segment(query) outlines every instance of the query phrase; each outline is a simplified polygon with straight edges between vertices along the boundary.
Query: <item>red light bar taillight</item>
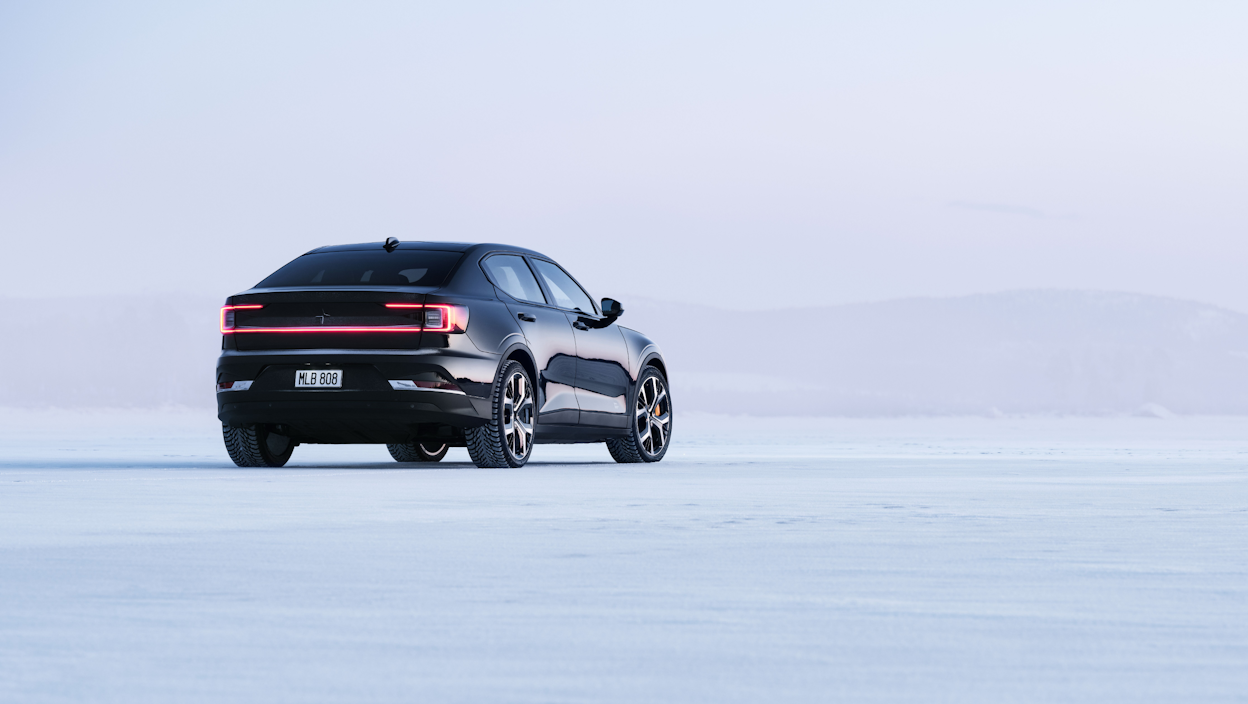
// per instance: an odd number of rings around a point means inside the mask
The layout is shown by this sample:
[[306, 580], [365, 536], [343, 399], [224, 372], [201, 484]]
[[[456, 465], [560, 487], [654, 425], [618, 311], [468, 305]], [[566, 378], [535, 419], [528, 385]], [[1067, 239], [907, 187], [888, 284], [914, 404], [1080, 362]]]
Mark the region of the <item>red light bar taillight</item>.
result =
[[386, 307], [392, 309], [423, 309], [424, 313], [422, 321], [426, 332], [458, 333], [466, 331], [468, 317], [468, 307], [445, 304], [424, 304], [386, 303]]
[[234, 311], [239, 310], [261, 309], [264, 305], [226, 305], [221, 308], [220, 319], [220, 329], [223, 334], [227, 334], [233, 331], [235, 327], [235, 315]]
[[338, 326], [330, 325], [311, 327], [236, 327], [235, 311], [260, 309], [265, 306], [259, 304], [243, 305], [228, 305], [221, 307], [220, 330], [223, 334], [248, 332], [253, 333], [316, 333], [415, 332], [461, 333], [466, 330], [469, 312], [467, 307], [447, 304], [424, 304], [386, 303], [385, 307], [391, 309], [415, 309], [423, 311], [423, 315], [418, 316], [418, 325], [408, 326]]

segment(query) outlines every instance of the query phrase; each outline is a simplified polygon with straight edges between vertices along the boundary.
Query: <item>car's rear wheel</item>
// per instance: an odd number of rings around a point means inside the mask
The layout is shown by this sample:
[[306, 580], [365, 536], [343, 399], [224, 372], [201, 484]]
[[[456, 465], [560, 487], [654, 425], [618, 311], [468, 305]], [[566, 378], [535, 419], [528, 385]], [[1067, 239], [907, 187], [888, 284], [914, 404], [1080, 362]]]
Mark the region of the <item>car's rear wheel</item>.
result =
[[651, 366], [644, 370], [638, 382], [633, 404], [633, 422], [629, 436], [608, 439], [606, 444], [612, 458], [621, 463], [657, 462], [663, 458], [670, 443], [673, 413], [665, 377], [656, 367]]
[[410, 443], [387, 444], [387, 448], [392, 457], [399, 462], [438, 462], [444, 458], [449, 448], [447, 444], [435, 442], [408, 442]]
[[519, 362], [511, 361], [504, 366], [494, 386], [492, 397], [492, 417], [485, 425], [465, 431], [467, 449], [474, 464], [479, 467], [522, 467], [527, 461], [531, 453], [536, 415], [534, 388], [529, 374]]
[[237, 427], [223, 424], [223, 438], [228, 454], [235, 464], [241, 467], [281, 467], [288, 461], [296, 444], [288, 437], [272, 432], [268, 427], [261, 425]]

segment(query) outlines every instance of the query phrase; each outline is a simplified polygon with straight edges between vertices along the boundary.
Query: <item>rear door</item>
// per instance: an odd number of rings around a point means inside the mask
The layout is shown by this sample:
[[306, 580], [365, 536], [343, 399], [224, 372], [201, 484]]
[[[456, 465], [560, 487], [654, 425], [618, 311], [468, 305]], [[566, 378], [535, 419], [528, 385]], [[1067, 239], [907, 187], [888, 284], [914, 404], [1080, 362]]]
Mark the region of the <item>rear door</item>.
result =
[[627, 396], [631, 384], [626, 343], [616, 323], [600, 315], [597, 307], [581, 286], [557, 264], [545, 260], [529, 258], [550, 301], [563, 310], [567, 320], [574, 332], [576, 351], [575, 393], [581, 411], [579, 424], [606, 427], [626, 427], [628, 423], [627, 410]]
[[579, 420], [579, 406], [574, 387], [576, 371], [576, 345], [571, 324], [563, 312], [548, 305], [543, 292], [524, 258], [518, 255], [496, 254], [483, 259], [482, 264], [490, 280], [501, 292], [500, 297], [517, 320], [536, 363], [539, 377], [535, 380], [538, 390], [538, 423], [543, 424], [576, 424]]

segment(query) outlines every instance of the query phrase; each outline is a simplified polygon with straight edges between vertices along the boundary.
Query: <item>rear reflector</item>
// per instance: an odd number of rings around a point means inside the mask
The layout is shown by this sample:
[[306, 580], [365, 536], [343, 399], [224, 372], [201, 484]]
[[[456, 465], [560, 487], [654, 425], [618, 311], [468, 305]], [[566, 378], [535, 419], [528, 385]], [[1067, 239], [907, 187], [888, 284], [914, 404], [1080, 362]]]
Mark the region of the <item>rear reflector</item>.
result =
[[465, 393], [456, 385], [449, 382], [441, 382], [418, 380], [388, 380], [394, 390], [437, 391], [455, 393]]

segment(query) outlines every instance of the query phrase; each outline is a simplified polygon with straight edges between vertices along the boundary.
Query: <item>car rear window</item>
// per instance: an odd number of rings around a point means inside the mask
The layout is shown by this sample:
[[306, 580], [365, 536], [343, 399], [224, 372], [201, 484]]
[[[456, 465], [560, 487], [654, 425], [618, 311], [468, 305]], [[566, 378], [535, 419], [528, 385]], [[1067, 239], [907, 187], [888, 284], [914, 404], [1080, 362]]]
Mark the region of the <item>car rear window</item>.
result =
[[458, 252], [416, 250], [397, 250], [392, 252], [380, 251], [350, 251], [311, 253], [298, 258], [281, 268], [259, 283], [255, 288], [292, 288], [398, 286], [438, 287], [444, 283], [448, 274], [463, 255]]

